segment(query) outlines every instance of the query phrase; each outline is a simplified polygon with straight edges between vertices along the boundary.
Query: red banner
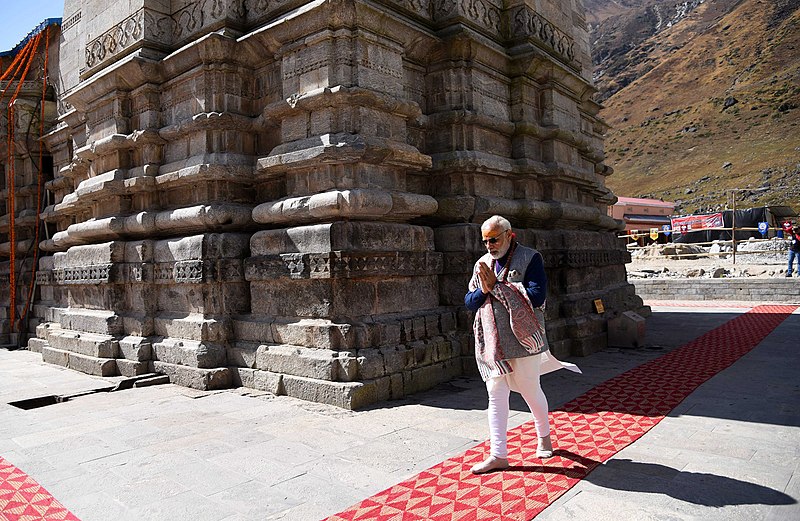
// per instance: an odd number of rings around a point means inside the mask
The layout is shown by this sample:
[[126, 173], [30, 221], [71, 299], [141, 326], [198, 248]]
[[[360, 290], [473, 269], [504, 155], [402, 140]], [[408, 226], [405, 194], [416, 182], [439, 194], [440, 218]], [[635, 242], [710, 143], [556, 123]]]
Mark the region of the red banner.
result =
[[672, 229], [681, 233], [685, 233], [698, 230], [723, 227], [723, 213], [714, 213], [715, 214], [685, 216], [683, 217], [675, 217], [671, 218]]

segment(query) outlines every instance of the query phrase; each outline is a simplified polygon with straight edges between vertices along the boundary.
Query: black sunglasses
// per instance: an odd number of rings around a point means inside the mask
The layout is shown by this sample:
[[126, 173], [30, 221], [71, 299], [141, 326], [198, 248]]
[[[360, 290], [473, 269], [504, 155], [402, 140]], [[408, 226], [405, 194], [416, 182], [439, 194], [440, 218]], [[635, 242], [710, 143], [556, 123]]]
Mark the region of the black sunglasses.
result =
[[486, 239], [482, 239], [481, 241], [484, 245], [497, 243], [500, 238], [507, 230], [505, 230], [498, 235], [494, 237]]

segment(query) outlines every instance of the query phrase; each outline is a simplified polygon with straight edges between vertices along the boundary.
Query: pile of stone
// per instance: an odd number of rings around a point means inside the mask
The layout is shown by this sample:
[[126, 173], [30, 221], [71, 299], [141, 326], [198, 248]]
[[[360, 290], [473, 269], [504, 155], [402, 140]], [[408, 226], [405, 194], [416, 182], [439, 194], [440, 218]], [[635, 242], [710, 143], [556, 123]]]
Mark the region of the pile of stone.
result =
[[777, 277], [785, 275], [788, 241], [778, 238], [764, 240], [752, 239], [737, 243], [736, 259], [734, 264], [732, 245], [730, 241], [714, 241], [709, 247], [692, 244], [656, 244], [645, 247], [631, 250], [632, 262], [627, 265], [628, 277], [636, 279], [647, 278], [728, 278], [751, 277]]

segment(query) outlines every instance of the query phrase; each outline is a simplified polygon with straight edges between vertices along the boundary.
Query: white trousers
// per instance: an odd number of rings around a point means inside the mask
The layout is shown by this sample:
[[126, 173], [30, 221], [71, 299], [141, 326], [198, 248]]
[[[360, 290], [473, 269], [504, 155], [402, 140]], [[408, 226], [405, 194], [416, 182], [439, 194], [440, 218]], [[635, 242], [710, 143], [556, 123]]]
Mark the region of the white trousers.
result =
[[490, 435], [490, 454], [499, 458], [507, 458], [508, 454], [507, 443], [507, 435], [510, 391], [514, 390], [522, 395], [533, 415], [534, 419], [535, 429], [539, 438], [545, 437], [550, 434], [550, 427], [548, 417], [548, 405], [546, 397], [540, 386], [541, 354], [510, 360], [513, 371], [509, 374], [489, 379], [486, 383], [489, 401], [488, 408], [488, 415]]

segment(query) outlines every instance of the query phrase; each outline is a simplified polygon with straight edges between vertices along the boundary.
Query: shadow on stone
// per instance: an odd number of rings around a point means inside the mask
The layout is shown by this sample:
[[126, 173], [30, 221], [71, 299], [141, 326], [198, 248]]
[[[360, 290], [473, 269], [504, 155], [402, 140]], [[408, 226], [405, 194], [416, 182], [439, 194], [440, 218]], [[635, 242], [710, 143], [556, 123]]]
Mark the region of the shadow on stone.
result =
[[718, 507], [730, 505], [760, 504], [767, 505], [788, 505], [798, 503], [795, 499], [780, 491], [761, 485], [728, 477], [705, 473], [683, 471], [655, 463], [644, 463], [623, 459], [613, 459], [606, 462], [601, 468], [587, 476], [586, 480], [595, 485], [612, 489], [634, 492], [664, 494], [679, 500], [700, 505]]

